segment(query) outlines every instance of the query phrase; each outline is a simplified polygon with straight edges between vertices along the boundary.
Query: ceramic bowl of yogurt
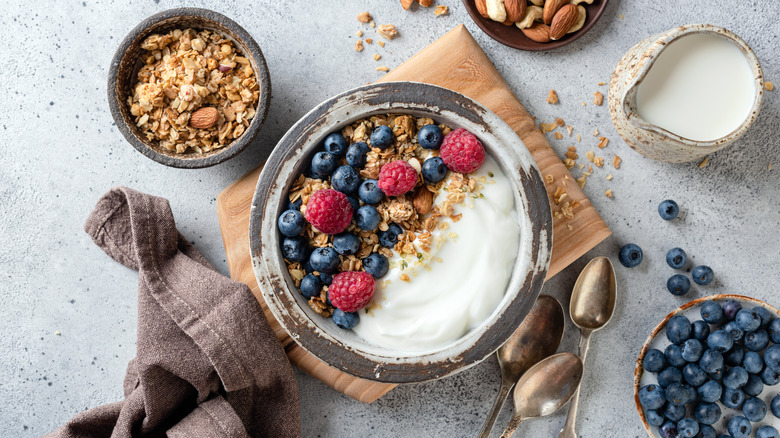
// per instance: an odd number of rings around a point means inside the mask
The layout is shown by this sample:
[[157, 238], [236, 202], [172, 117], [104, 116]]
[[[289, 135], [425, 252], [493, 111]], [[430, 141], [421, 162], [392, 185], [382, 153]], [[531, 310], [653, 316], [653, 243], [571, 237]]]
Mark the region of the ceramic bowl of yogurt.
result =
[[[534, 160], [514, 131], [495, 114], [465, 96], [440, 87], [410, 82], [394, 82], [364, 86], [330, 98], [307, 114], [286, 133], [268, 159], [256, 187], [250, 218], [250, 245], [254, 271], [264, 299], [276, 319], [300, 346], [327, 364], [355, 376], [383, 382], [402, 383], [436, 379], [465, 369], [484, 359], [504, 343], [527, 315], [540, 291], [548, 268], [552, 249], [552, 221], [546, 189]], [[384, 114], [402, 114], [430, 118], [453, 129], [464, 128], [480, 138], [488, 157], [473, 177], [483, 182], [480, 199], [465, 201], [461, 218], [433, 231], [434, 244], [425, 262], [405, 261], [397, 254], [390, 258], [390, 271], [377, 284], [372, 311], [361, 315], [361, 323], [351, 331], [340, 328], [331, 320], [317, 314], [298, 290], [279, 249], [282, 239], [275, 221], [287, 207], [289, 190], [306, 167], [326, 136], [358, 120]]]

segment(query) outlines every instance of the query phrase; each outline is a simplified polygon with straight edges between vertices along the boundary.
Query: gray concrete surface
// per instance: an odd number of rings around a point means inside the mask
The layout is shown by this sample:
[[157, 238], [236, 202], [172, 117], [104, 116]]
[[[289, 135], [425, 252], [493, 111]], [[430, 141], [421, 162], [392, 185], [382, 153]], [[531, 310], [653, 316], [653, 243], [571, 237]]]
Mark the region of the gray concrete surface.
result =
[[[583, 135], [580, 152], [595, 149], [594, 128], [611, 139], [604, 155], [619, 154], [625, 161], [609, 183], [599, 169], [585, 189], [615, 235], [547, 284], [545, 290], [567, 304], [577, 272], [592, 255], [608, 255], [615, 261], [618, 246], [634, 241], [644, 248], [645, 262], [636, 270], [618, 269], [619, 301], [614, 321], [593, 339], [580, 404], [580, 434], [584, 437], [637, 437], [645, 435], [634, 408], [631, 386], [634, 361], [647, 334], [665, 314], [691, 298], [722, 292], [744, 293], [780, 306], [778, 265], [780, 220], [780, 162], [777, 135], [780, 130], [780, 91], [768, 92], [757, 124], [736, 146], [711, 156], [709, 166], [663, 164], [639, 157], [618, 138], [605, 108], [589, 104], [598, 82], [607, 81], [620, 56], [638, 40], [680, 24], [702, 21], [725, 26], [743, 37], [754, 48], [768, 78], [780, 84], [780, 28], [773, 1], [684, 0], [672, 2], [612, 0], [598, 25], [578, 42], [550, 53], [526, 53], [503, 47], [474, 26], [459, 0], [437, 0], [451, 8], [450, 16], [435, 18], [432, 10], [403, 11], [397, 1], [192, 1], [115, 2], [104, 0], [24, 2], [11, 0], [0, 11], [3, 66], [0, 70], [0, 314], [0, 436], [27, 437], [43, 435], [82, 410], [119, 399], [126, 364], [134, 354], [137, 274], [108, 259], [81, 229], [96, 199], [112, 186], [124, 185], [170, 199], [180, 231], [223, 273], [228, 273], [215, 210], [217, 193], [262, 161], [287, 129], [308, 110], [331, 95], [378, 78], [377, 65], [395, 66], [461, 22], [466, 24], [528, 109], [544, 122], [559, 116]], [[108, 64], [120, 39], [141, 20], [156, 11], [186, 4], [214, 9], [235, 19], [255, 37], [267, 57], [273, 83], [273, 99], [267, 124], [254, 144], [239, 157], [207, 170], [184, 171], [164, 167], [135, 152], [118, 132], [107, 109], [105, 84]], [[497, 391], [498, 366], [492, 357], [472, 369], [444, 380], [399, 387], [370, 406], [355, 402], [302, 373], [298, 374], [305, 437], [475, 436]], [[695, 262], [713, 266], [717, 281], [708, 287], [695, 287], [687, 297], [674, 297], [665, 291], [665, 280], [673, 273], [664, 262], [665, 251], [675, 246], [683, 247]], [[357, 12], [370, 10], [378, 23], [395, 23], [401, 36], [384, 47], [368, 46], [362, 54], [354, 51]], [[518, 436], [557, 436], [565, 414], [523, 423]], [[657, 203], [668, 197], [678, 200], [687, 217], [667, 224], [656, 214]], [[579, 336], [569, 322], [561, 350], [574, 351]], [[551, 87], [558, 91], [562, 102], [554, 107], [543, 101]], [[571, 139], [551, 142], [562, 155]], [[506, 408], [498, 422], [505, 425], [511, 412]], [[606, 188], [614, 189], [614, 200], [604, 197]], [[379, 63], [370, 58], [375, 52], [384, 56]]]

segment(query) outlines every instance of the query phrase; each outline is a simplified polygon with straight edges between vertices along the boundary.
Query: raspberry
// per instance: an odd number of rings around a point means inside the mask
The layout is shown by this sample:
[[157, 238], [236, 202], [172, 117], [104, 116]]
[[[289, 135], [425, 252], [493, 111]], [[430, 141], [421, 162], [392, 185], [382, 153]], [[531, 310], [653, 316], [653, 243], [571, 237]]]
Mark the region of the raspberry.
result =
[[328, 289], [328, 295], [331, 302], [335, 307], [345, 312], [354, 312], [366, 306], [371, 299], [375, 291], [375, 281], [373, 276], [367, 272], [359, 271], [347, 271], [338, 273], [334, 276], [331, 284]]
[[453, 171], [463, 173], [470, 173], [475, 171], [480, 168], [484, 161], [485, 157], [485, 151], [480, 141], [470, 132], [462, 128], [458, 128], [445, 136], [440, 149], [440, 155], [447, 167]]
[[322, 189], [313, 193], [306, 204], [305, 217], [317, 230], [327, 234], [337, 234], [342, 232], [350, 224], [353, 213], [352, 207], [346, 195], [334, 189]]
[[418, 176], [416, 171], [408, 162], [401, 160], [398, 160], [385, 164], [381, 168], [378, 183], [379, 188], [388, 196], [399, 196], [404, 194], [413, 189], [416, 184]]

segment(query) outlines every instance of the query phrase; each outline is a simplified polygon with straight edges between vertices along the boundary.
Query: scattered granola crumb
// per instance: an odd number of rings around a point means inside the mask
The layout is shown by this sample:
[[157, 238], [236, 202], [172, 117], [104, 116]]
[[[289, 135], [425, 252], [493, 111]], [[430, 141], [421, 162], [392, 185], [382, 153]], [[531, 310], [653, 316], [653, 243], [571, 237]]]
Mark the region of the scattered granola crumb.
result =
[[606, 197], [608, 198], [612, 198], [613, 196], [613, 191], [611, 189], [607, 189], [605, 193]]
[[584, 169], [585, 165], [586, 164], [580, 163], [578, 165], [580, 170]]
[[613, 179], [613, 175], [612, 174], [609, 174], [606, 176], [606, 180], [611, 181]]
[[604, 96], [603, 95], [601, 92], [595, 92], [593, 101], [595, 105], [600, 106], [602, 105]]
[[435, 12], [434, 12], [436, 16], [440, 16], [447, 15], [449, 11], [448, 10], [448, 6], [444, 5], [438, 5], [435, 10]]
[[387, 72], [389, 71], [389, 68], [386, 66], [381, 66], [376, 68], [376, 71], [380, 71]]
[[558, 117], [555, 121], [556, 124], [561, 127], [565, 125], [565, 123], [562, 118]]
[[567, 225], [567, 229], [569, 230], [573, 230], [573, 228], [571, 224], [565, 224]]
[[578, 142], [581, 142], [581, 137], [578, 133], [576, 137], [576, 138]]
[[368, 12], [362, 12], [357, 15], [357, 20], [362, 23], [369, 23], [372, 19], [372, 15]]
[[622, 20], [624, 19], [624, 15], [623, 14], [619, 14], [619, 19]]
[[555, 90], [551, 89], [546, 100], [549, 104], [555, 104], [559, 102], [558, 96]]
[[587, 161], [594, 162], [595, 157], [595, 153], [592, 151], [587, 151], [586, 154]]
[[599, 132], [598, 129], [595, 129], [593, 133], [594, 138], [595, 137], [598, 137], [599, 136]]
[[615, 155], [613, 159], [613, 160], [612, 164], [615, 169], [619, 169], [621, 164], [622, 160], [618, 155]]
[[377, 31], [380, 35], [389, 40], [391, 40], [397, 36], [398, 32], [393, 24], [386, 24], [384, 25], [380, 25]]
[[581, 101], [582, 106], [585, 107], [586, 105], [587, 104], [583, 101], [582, 103]]
[[576, 179], [576, 180], [578, 184], [581, 189], [584, 189], [585, 186], [587, 181], [587, 177], [588, 176], [584, 175], [579, 178]]
[[59, 331], [55, 331], [55, 332], [54, 334], [58, 336], [62, 335], [61, 334], [61, 332]]
[[764, 87], [767, 91], [771, 91], [774, 89], [774, 85], [773, 82], [769, 81], [765, 81]]
[[579, 157], [578, 156], [576, 152], [576, 147], [572, 146], [569, 146], [565, 156], [570, 159], [575, 160]]
[[572, 169], [576, 164], [576, 163], [573, 159], [567, 158], [566, 157], [563, 161], [567, 169]]
[[365, 41], [368, 44], [373, 44], [373, 39], [371, 38], [366, 38]]
[[384, 48], [385, 46], [385, 42], [380, 40], [380, 41], [377, 42], [379, 46]]
[[596, 145], [601, 149], [602, 149], [607, 146], [608, 142], [609, 142], [608, 138], [602, 136], [602, 137], [599, 138], [599, 143]]
[[553, 123], [542, 123], [541, 122], [540, 127], [543, 133], [551, 132], [557, 128], [557, 124]]
[[354, 50], [358, 52], [362, 52], [364, 50], [363, 41], [361, 40], [359, 40], [355, 43]]
[[772, 169], [772, 163], [768, 163], [767, 168], [770, 172]]
[[603, 157], [595, 157], [593, 162], [598, 168], [603, 167], [604, 161]]
[[369, 23], [369, 26], [373, 28], [377, 27], [376, 26], [375, 22], [372, 19]]
[[707, 166], [708, 164], [708, 157], [705, 157], [698, 165], [699, 168], [703, 168]]
[[556, 139], [562, 139], [563, 137], [563, 135], [559, 132], [555, 132], [554, 135]]
[[399, 277], [402, 281], [409, 282], [410, 280], [409, 276], [407, 274], [403, 273], [399, 276]]
[[377, 61], [381, 59], [381, 55], [380, 55], [376, 53], [373, 55], [373, 59], [376, 61]]
[[[545, 180], [548, 184], [552, 184], [555, 180], [554, 176], [552, 174], [549, 174], [545, 175]], [[771, 163], [770, 166], [771, 168]]]
[[358, 37], [362, 37], [363, 36], [363, 32], [362, 30], [358, 30], [355, 35]]
[[571, 136], [573, 132], [573, 127], [567, 124], [566, 129], [569, 137], [571, 137]]
[[601, 86], [606, 85], [606, 82], [600, 82], [599, 81], [598, 86]]

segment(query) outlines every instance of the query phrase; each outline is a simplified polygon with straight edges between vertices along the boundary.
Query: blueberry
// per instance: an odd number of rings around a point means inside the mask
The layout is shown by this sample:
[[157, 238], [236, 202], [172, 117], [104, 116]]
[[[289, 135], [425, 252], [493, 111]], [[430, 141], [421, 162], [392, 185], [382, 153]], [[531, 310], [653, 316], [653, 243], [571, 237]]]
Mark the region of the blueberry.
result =
[[657, 379], [659, 386], [664, 388], [668, 387], [671, 383], [681, 383], [683, 378], [681, 371], [676, 366], [670, 366], [665, 368], [658, 374]]
[[689, 363], [683, 368], [682, 372], [684, 380], [692, 386], [695, 387], [701, 386], [707, 379], [707, 374], [702, 370], [700, 366], [694, 363]]
[[377, 279], [384, 277], [387, 273], [389, 269], [389, 263], [386, 257], [378, 253], [372, 253], [367, 257], [362, 260], [364, 270], [370, 274]]
[[764, 355], [764, 361], [767, 367], [776, 372], [780, 372], [780, 344], [775, 344], [765, 350]]
[[[332, 281], [332, 275], [328, 273], [323, 272], [319, 272], [319, 277], [322, 282], [326, 285], [331, 285]], [[328, 305], [332, 305], [329, 301], [329, 297], [328, 300]]]
[[287, 209], [290, 210], [300, 210], [300, 206], [302, 205], [302, 199], [303, 198], [299, 197], [294, 201], [290, 201], [289, 200]]
[[733, 345], [734, 340], [731, 334], [723, 330], [716, 330], [710, 334], [707, 340], [707, 344], [710, 349], [713, 349], [722, 353], [729, 351]]
[[374, 129], [370, 136], [371, 147], [382, 149], [386, 149], [394, 144], [395, 139], [393, 135], [392, 131], [387, 125], [381, 125]]
[[345, 194], [353, 194], [357, 192], [361, 182], [360, 176], [357, 170], [351, 166], [347, 165], [344, 165], [337, 168], [333, 173], [331, 180], [331, 184], [333, 188]]
[[706, 349], [702, 354], [699, 363], [700, 366], [705, 372], [710, 373], [716, 372], [723, 369], [724, 365], [724, 359], [722, 353], [711, 349]]
[[690, 283], [689, 279], [685, 275], [677, 274], [670, 277], [667, 281], [667, 288], [670, 293], [677, 296], [682, 296], [689, 292], [690, 288]]
[[361, 168], [365, 166], [367, 157], [367, 152], [370, 150], [367, 144], [363, 142], [356, 142], [349, 146], [346, 152], [346, 160], [347, 164], [355, 168]]
[[348, 146], [347, 142], [343, 136], [339, 132], [335, 132], [328, 135], [325, 139], [323, 144], [326, 151], [336, 156], [340, 156], [345, 154]]
[[323, 284], [319, 277], [315, 275], [310, 273], [305, 276], [301, 281], [300, 288], [302, 295], [307, 298], [318, 297], [320, 294]]
[[657, 427], [662, 425], [665, 420], [664, 416], [656, 410], [645, 410], [644, 414], [646, 420], [649, 425]]
[[676, 315], [669, 319], [665, 330], [666, 336], [671, 343], [679, 345], [690, 338], [692, 330], [691, 324], [687, 317], [680, 315]]
[[631, 243], [625, 245], [620, 249], [619, 254], [619, 260], [622, 265], [628, 268], [632, 268], [638, 266], [641, 262], [643, 257], [641, 248], [638, 245]]
[[658, 211], [661, 217], [665, 220], [673, 220], [678, 216], [679, 212], [679, 206], [675, 201], [671, 200], [665, 200], [660, 203], [658, 207]]
[[748, 373], [752, 374], [756, 374], [760, 373], [763, 368], [764, 364], [762, 357], [755, 351], [749, 351], [744, 354], [742, 362], [742, 366]]
[[682, 357], [688, 362], [698, 362], [701, 358], [704, 350], [701, 342], [695, 339], [688, 339], [682, 344], [681, 349]]
[[728, 430], [730, 434], [733, 438], [747, 438], [750, 433], [752, 429], [751, 422], [746, 418], [741, 416], [737, 416], [728, 421]]
[[763, 350], [767, 347], [769, 342], [769, 338], [766, 330], [756, 330], [756, 331], [745, 334], [744, 340], [744, 344], [747, 349], [753, 352], [758, 352]]
[[686, 265], [687, 261], [687, 256], [684, 250], [678, 247], [676, 247], [668, 251], [666, 256], [666, 260], [670, 267], [677, 269], [681, 269]]
[[422, 126], [422, 128], [418, 131], [417, 138], [419, 145], [426, 149], [438, 149], [442, 142], [444, 136], [440, 128], [433, 124]]
[[752, 422], [759, 422], [763, 420], [766, 415], [767, 411], [767, 407], [765, 402], [755, 397], [750, 397], [745, 400], [743, 404], [742, 410], [745, 417]]
[[760, 327], [761, 323], [761, 317], [758, 313], [753, 310], [743, 308], [736, 314], [735, 321], [739, 328], [746, 332], [751, 332], [756, 330]]
[[695, 437], [699, 432], [699, 424], [694, 419], [690, 418], [685, 418], [680, 420], [677, 425], [678, 433], [680, 437], [689, 438]]
[[649, 349], [646, 353], [643, 359], [643, 366], [646, 371], [656, 373], [661, 371], [666, 365], [666, 360], [663, 353], [656, 349]]
[[677, 367], [681, 367], [685, 365], [686, 361], [682, 357], [682, 353], [679, 345], [671, 344], [666, 348], [664, 353], [667, 361], [669, 364]]
[[730, 350], [724, 354], [724, 359], [725, 363], [729, 366], [737, 366], [741, 365], [744, 357], [744, 347], [740, 344], [734, 344]]
[[311, 171], [313, 175], [322, 179], [330, 175], [335, 170], [338, 165], [337, 158], [329, 152], [318, 152], [313, 156], [311, 163]]
[[723, 303], [722, 309], [723, 307], [723, 314], [726, 320], [729, 321], [733, 320], [738, 312], [742, 309], [742, 305], [738, 301], [734, 300], [728, 300]]
[[756, 432], [756, 438], [780, 438], [780, 434], [778, 433], [777, 429], [768, 425], [766, 425], [759, 428]]
[[760, 377], [756, 374], [749, 374], [747, 383], [741, 388], [746, 395], [755, 397], [761, 394], [763, 390], [764, 386], [763, 382]]
[[770, 321], [767, 331], [771, 341], [774, 343], [780, 344], [780, 319], [775, 318]]
[[360, 318], [357, 312], [352, 312], [350, 313], [344, 312], [340, 309], [336, 308], [333, 313], [332, 317], [335, 324], [339, 327], [343, 329], [351, 329], [355, 327], [359, 322]]
[[723, 389], [721, 385], [717, 382], [713, 380], [709, 380], [697, 388], [697, 394], [702, 401], [707, 402], [713, 403], [719, 400], [722, 394]]
[[780, 394], [778, 394], [771, 400], [770, 405], [770, 409], [772, 413], [776, 418], [780, 418]]
[[724, 388], [721, 398], [721, 401], [724, 406], [733, 409], [739, 409], [742, 405], [745, 399], [745, 393], [740, 389]]
[[713, 270], [707, 266], [702, 265], [700, 266], [696, 266], [692, 271], [692, 278], [695, 283], [699, 285], [707, 285], [711, 283], [714, 277]]
[[717, 433], [715, 429], [710, 425], [704, 424], [700, 424], [700, 428], [698, 437], [696, 438], [715, 438], [717, 437]]
[[765, 308], [761, 306], [755, 306], [752, 310], [758, 314], [761, 318], [761, 322], [760, 327], [762, 328], [766, 328], [774, 317], [772, 312]]
[[704, 321], [710, 324], [716, 324], [720, 322], [723, 317], [723, 308], [717, 303], [713, 301], [707, 301], [702, 304], [700, 311], [700, 315]]
[[303, 214], [297, 210], [287, 210], [280, 215], [278, 222], [278, 226], [281, 233], [285, 236], [292, 237], [300, 235], [304, 229], [306, 222]]
[[727, 332], [731, 335], [735, 342], [738, 342], [742, 340], [744, 336], [744, 331], [737, 325], [735, 321], [730, 321], [723, 326], [722, 329]]
[[671, 404], [678, 406], [683, 406], [695, 400], [697, 395], [696, 389], [688, 385], [679, 383], [673, 383], [664, 389], [666, 400]]
[[729, 369], [726, 373], [723, 380], [723, 384], [726, 388], [735, 389], [740, 388], [746, 384], [748, 379], [748, 373], [743, 367], [737, 366]]
[[377, 228], [377, 227], [381, 221], [381, 218], [376, 208], [370, 205], [365, 205], [360, 207], [355, 214], [355, 221], [358, 228], [365, 231], [372, 231]]
[[282, 253], [284, 258], [291, 262], [301, 262], [306, 259], [308, 250], [307, 246], [307, 242], [303, 237], [298, 236], [294, 237], [285, 237], [282, 243]]
[[696, 407], [694, 413], [695, 418], [701, 423], [710, 425], [716, 423], [720, 419], [721, 415], [721, 409], [717, 404], [709, 402], [700, 402]]
[[686, 413], [686, 408], [683, 406], [675, 406], [667, 403], [663, 411], [664, 417], [670, 420], [674, 421], [678, 421], [684, 418]]
[[378, 185], [378, 181], [374, 179], [367, 179], [362, 182], [358, 189], [358, 196], [363, 203], [372, 205], [380, 203], [384, 197], [384, 192], [382, 192]]
[[356, 253], [360, 248], [360, 241], [358, 237], [351, 233], [345, 232], [334, 236], [332, 242], [333, 247], [336, 252], [341, 255], [352, 255]]
[[346, 196], [352, 208], [353, 216], [355, 212], [359, 209], [360, 205], [358, 200], [352, 196]]
[[428, 183], [433, 184], [437, 183], [445, 178], [448, 170], [443, 160], [439, 157], [433, 157], [425, 160], [422, 166], [422, 173], [424, 180]]
[[393, 248], [398, 241], [398, 236], [403, 233], [403, 229], [399, 225], [395, 223], [391, 223], [386, 231], [379, 232], [379, 244], [387, 248]]
[[765, 385], [772, 386], [780, 383], [780, 373], [773, 370], [767, 366], [761, 371], [760, 376], [762, 380]]
[[708, 375], [711, 379], [716, 381], [720, 383], [723, 379], [724, 371], [725, 370], [721, 369], [715, 372], [709, 373], [708, 374]]
[[663, 388], [657, 385], [651, 384], [643, 386], [639, 391], [638, 395], [640, 403], [645, 409], [659, 409], [664, 405], [667, 396]]
[[677, 427], [676, 423], [670, 420], [666, 420], [658, 430], [659, 434], [662, 438], [676, 438], [679, 436]]
[[340, 260], [336, 251], [330, 247], [323, 247], [321, 248], [317, 248], [313, 250], [309, 258], [311, 267], [317, 272], [333, 273], [338, 267]]

